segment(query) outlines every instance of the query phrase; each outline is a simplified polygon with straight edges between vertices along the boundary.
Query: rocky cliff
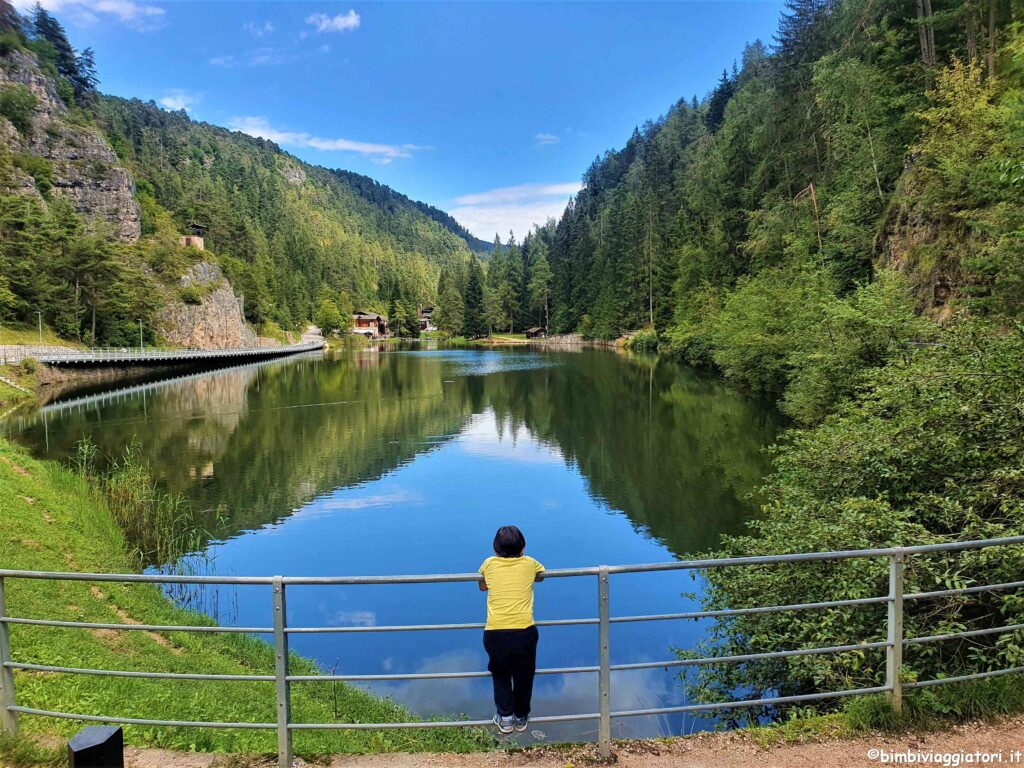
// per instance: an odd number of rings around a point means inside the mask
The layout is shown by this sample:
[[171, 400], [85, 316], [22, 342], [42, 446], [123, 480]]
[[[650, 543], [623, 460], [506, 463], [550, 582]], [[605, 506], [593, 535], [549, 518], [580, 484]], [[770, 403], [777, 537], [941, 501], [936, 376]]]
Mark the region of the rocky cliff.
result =
[[[8, 183], [8, 191], [39, 196], [41, 188], [51, 187], [50, 194], [70, 199], [78, 212], [110, 228], [118, 239], [127, 242], [135, 242], [141, 234], [141, 217], [132, 179], [100, 132], [73, 115], [59, 96], [55, 82], [41, 71], [33, 54], [14, 49], [0, 60], [0, 89], [24, 88], [34, 97], [35, 103], [27, 129], [20, 131], [6, 117], [0, 117], [0, 141], [15, 159], [13, 181]], [[18, 160], [27, 156], [44, 160], [31, 165]]]
[[165, 306], [158, 314], [158, 325], [163, 341], [169, 345], [210, 349], [253, 346], [257, 343], [257, 337], [243, 321], [239, 300], [218, 266], [208, 262], [201, 262], [190, 267], [180, 281], [177, 295], [169, 295]]

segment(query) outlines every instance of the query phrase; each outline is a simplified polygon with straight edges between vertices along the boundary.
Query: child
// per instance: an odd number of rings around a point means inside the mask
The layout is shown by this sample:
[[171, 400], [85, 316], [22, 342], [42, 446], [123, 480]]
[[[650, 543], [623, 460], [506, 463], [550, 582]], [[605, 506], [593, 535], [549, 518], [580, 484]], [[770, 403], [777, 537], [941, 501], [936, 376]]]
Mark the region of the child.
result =
[[479, 570], [483, 578], [479, 583], [480, 590], [488, 592], [484, 645], [489, 657], [488, 669], [492, 675], [496, 713], [493, 720], [500, 733], [525, 732], [528, 724], [536, 664], [536, 651], [539, 635], [533, 619], [534, 582], [543, 581], [544, 566], [532, 558], [524, 556], [525, 538], [516, 526], [503, 526], [497, 532], [492, 545], [496, 556], [485, 559]]

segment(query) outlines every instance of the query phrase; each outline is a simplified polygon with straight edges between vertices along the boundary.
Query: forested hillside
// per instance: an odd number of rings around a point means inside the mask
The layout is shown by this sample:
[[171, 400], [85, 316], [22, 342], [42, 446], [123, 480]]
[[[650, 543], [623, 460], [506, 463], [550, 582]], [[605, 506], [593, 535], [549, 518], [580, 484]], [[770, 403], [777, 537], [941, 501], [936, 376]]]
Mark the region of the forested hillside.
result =
[[[725, 538], [724, 555], [868, 548], [1014, 535], [1024, 533], [1024, 325], [1024, 16], [1007, 0], [790, 0], [774, 42], [752, 44], [705, 99], [684, 98], [659, 119], [637, 129], [624, 148], [596, 159], [561, 220], [532, 234], [547, 247], [541, 271], [550, 274], [551, 328], [607, 339], [636, 328], [633, 345], [712, 365], [747, 390], [772, 397], [797, 424], [774, 449], [774, 471], [764, 485], [765, 511], [746, 536]], [[985, 628], [981, 638], [908, 648], [902, 669], [905, 681], [1020, 665], [1019, 635], [991, 629], [1023, 621], [1019, 594], [1009, 592], [909, 603], [904, 612], [907, 637]], [[699, 667], [687, 677], [694, 698], [721, 702], [742, 689], [748, 698], [881, 685], [885, 678], [882, 652], [856, 652]], [[708, 573], [710, 609], [785, 604], [866, 598], [886, 593], [888, 576], [882, 564], [851, 560], [778, 569], [738, 568]], [[877, 607], [861, 607], [783, 614], [749, 614], [721, 620], [700, 655], [729, 655], [886, 639]], [[1018, 549], [999, 553], [915, 558], [908, 566], [908, 592], [1014, 580], [1024, 566]], [[752, 710], [751, 718], [778, 713]]]
[[[0, 321], [27, 322], [41, 318], [66, 337], [88, 342], [122, 344], [137, 339], [140, 318], [148, 341], [160, 340], [154, 322], [162, 305], [177, 300], [177, 280], [199, 259], [218, 262], [237, 294], [244, 294], [244, 317], [258, 329], [297, 328], [311, 320], [346, 318], [354, 306], [412, 319], [417, 307], [431, 304], [441, 269], [463, 269], [472, 248], [486, 249], [447, 214], [358, 174], [306, 165], [270, 142], [191, 120], [184, 112], [171, 113], [151, 103], [102, 96], [91, 50], [75, 51], [57, 19], [40, 7], [26, 20], [5, 0], [0, 0], [0, 52], [8, 76], [0, 86], [0, 175]], [[205, 228], [206, 252], [182, 248], [177, 240], [194, 224]], [[84, 200], [82, 190], [102, 188], [103, 193]], [[185, 303], [200, 301], [202, 296], [188, 294]]]
[[1012, 251], [1006, 237], [1020, 228], [1022, 178], [1019, 119], [1021, 32], [1007, 0], [939, 0], [918, 6], [893, 0], [791, 0], [771, 48], [754, 42], [704, 101], [681, 99], [665, 116], [636, 130], [624, 148], [597, 159], [584, 176], [585, 185], [558, 225], [550, 256], [554, 274], [555, 325], [561, 329], [583, 328], [607, 338], [625, 329], [651, 325], [669, 334], [681, 352], [691, 352], [708, 338], [707, 309], [725, 303], [728, 291], [759, 275], [767, 282], [784, 270], [819, 271], [838, 294], [870, 281], [876, 268], [893, 264], [909, 275], [921, 307], [930, 309], [955, 297], [982, 295], [995, 301], [1015, 301], [999, 278]]
[[170, 112], [140, 101], [103, 97], [99, 105], [100, 121], [117, 153], [134, 175], [143, 212], [143, 236], [159, 236], [163, 231], [176, 232], [192, 222], [206, 226], [206, 244], [219, 258], [234, 286], [245, 293], [248, 319], [259, 324], [271, 319], [289, 327], [311, 317], [320, 294], [347, 293], [346, 304], [391, 313], [397, 301], [414, 309], [432, 301], [440, 268], [463, 264], [469, 253], [468, 243], [439, 221], [447, 215], [423, 206], [364, 176], [307, 165], [282, 151], [271, 142], [191, 120], [184, 112]]

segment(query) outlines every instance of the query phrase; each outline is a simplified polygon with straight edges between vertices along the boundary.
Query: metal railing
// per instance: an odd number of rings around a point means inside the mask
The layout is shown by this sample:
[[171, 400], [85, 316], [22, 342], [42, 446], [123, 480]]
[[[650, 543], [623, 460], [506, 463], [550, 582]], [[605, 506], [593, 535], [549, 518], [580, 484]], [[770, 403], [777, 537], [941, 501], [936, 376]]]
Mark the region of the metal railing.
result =
[[[726, 710], [807, 702], [886, 692], [894, 709], [900, 711], [903, 690], [1023, 672], [1024, 666], [907, 683], [900, 680], [903, 651], [907, 646], [1024, 630], [1024, 623], [940, 635], [906, 638], [903, 632], [903, 610], [905, 602], [1024, 588], [1024, 581], [987, 584], [928, 592], [905, 594], [903, 580], [906, 558], [917, 554], [962, 551], [1024, 544], [1024, 536], [908, 547], [682, 561], [653, 564], [590, 567], [546, 571], [545, 578], [595, 577], [597, 617], [538, 621], [538, 626], [596, 625], [599, 665], [537, 669], [539, 675], [598, 673], [598, 711], [535, 717], [530, 722], [545, 723], [588, 720], [598, 720], [598, 747], [603, 758], [611, 755], [611, 725], [613, 718]], [[353, 682], [488, 678], [487, 671], [392, 674], [344, 674], [294, 675], [289, 670], [289, 640], [291, 635], [336, 633], [483, 630], [483, 623], [328, 627], [290, 626], [287, 619], [286, 591], [289, 586], [410, 584], [476, 582], [482, 578], [477, 574], [340, 577], [235, 577], [44, 572], [0, 569], [0, 729], [16, 734], [19, 714], [132, 725], [277, 730], [279, 768], [291, 768], [293, 759], [292, 736], [298, 730], [397, 729], [488, 726], [490, 721], [478, 720], [365, 723], [297, 723], [292, 720], [291, 691], [293, 684], [336, 681]], [[611, 616], [609, 607], [610, 577], [621, 574], [847, 560], [884, 557], [888, 562], [888, 591], [880, 596], [819, 602], [646, 615]], [[111, 624], [10, 616], [6, 610], [4, 583], [8, 579], [170, 584], [263, 585], [271, 587], [273, 626], [248, 627]], [[700, 658], [678, 658], [654, 662], [612, 664], [610, 660], [610, 626], [619, 623], [711, 618], [886, 604], [886, 640], [841, 645]], [[615, 711], [611, 710], [612, 673], [640, 669], [685, 667], [837, 653], [884, 648], [886, 656], [885, 685], [807, 694]], [[154, 672], [76, 668], [13, 660], [10, 639], [10, 625], [157, 632], [247, 633], [273, 636], [275, 673], [239, 675]], [[275, 682], [276, 722], [226, 722], [162, 720], [61, 712], [21, 706], [15, 702], [14, 670], [168, 680]]]
[[264, 356], [294, 354], [323, 348], [324, 340], [315, 340], [298, 344], [280, 345], [265, 345], [231, 348], [209, 349], [142, 347], [103, 347], [80, 350], [65, 348], [24, 346], [0, 348], [0, 361], [6, 364], [16, 364], [27, 358], [35, 358], [38, 362], [52, 365], [71, 364], [110, 364], [114, 363], [214, 359], [253, 356]]

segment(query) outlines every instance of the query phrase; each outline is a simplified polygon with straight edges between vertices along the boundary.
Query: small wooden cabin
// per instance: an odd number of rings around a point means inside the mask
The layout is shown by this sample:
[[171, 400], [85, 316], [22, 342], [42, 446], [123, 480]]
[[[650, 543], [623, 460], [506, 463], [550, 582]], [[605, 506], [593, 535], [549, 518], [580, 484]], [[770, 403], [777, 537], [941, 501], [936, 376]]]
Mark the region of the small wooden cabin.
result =
[[370, 338], [382, 338], [388, 336], [388, 323], [387, 318], [377, 313], [363, 311], [359, 311], [353, 314], [353, 333], [364, 335]]
[[531, 339], [540, 338], [544, 338], [546, 335], [545, 329], [541, 327], [531, 327], [525, 331], [526, 338]]

